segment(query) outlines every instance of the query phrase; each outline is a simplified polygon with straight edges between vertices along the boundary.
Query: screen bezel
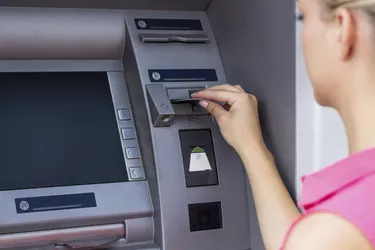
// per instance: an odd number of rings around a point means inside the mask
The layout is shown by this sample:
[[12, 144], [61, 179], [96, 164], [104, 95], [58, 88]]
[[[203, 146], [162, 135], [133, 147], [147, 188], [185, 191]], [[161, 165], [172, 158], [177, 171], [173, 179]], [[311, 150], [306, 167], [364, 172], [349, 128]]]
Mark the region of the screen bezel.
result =
[[[108, 223], [115, 223], [123, 221], [127, 218], [131, 218], [138, 214], [142, 218], [145, 214], [152, 213], [152, 206], [147, 182], [145, 177], [145, 178], [133, 180], [129, 178], [129, 182], [99, 184], [42, 188], [5, 191], [0, 191], [0, 200], [2, 204], [0, 211], [0, 234], [52, 229], [64, 227], [70, 227]], [[56, 71], [60, 72], [101, 71], [105, 70], [107, 74], [112, 96], [115, 111], [127, 108], [131, 113], [131, 108], [122, 65], [122, 61], [73, 61], [52, 61], [48, 60], [42, 61], [17, 61], [5, 60], [0, 62], [0, 72], [50, 72]], [[15, 205], [15, 199], [25, 197], [35, 197], [53, 195], [59, 195], [83, 193], [91, 193], [95, 193], [97, 207], [43, 212], [22, 214], [18, 214]], [[124, 154], [128, 175], [130, 167], [141, 167], [143, 174], [144, 172], [141, 158], [134, 160], [128, 160]], [[123, 153], [126, 147], [138, 147], [137, 137], [135, 140], [121, 140]], [[133, 126], [135, 130], [133, 119], [126, 121], [118, 121], [118, 133], [120, 139], [121, 137], [121, 127]]]

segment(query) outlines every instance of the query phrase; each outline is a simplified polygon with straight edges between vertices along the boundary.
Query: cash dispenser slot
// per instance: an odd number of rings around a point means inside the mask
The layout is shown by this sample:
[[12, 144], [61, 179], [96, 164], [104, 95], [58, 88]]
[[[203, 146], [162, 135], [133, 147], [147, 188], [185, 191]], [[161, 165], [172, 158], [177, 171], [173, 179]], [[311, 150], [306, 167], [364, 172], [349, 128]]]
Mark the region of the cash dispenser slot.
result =
[[140, 218], [127, 219], [123, 222], [108, 224], [56, 229], [35, 231], [15, 233], [3, 234], [0, 235], [0, 249], [18, 248], [43, 247], [55, 247], [52, 249], [98, 249], [106, 249], [107, 246], [120, 242], [124, 242], [127, 244], [138, 242], [147, 242], [153, 239], [153, 217], [142, 217]]
[[125, 238], [125, 223], [119, 223], [117, 224], [113, 224], [96, 226], [92, 226], [71, 228], [51, 230], [28, 232], [22, 233], [4, 234], [0, 235], [0, 249], [45, 246], [52, 246], [58, 249], [90, 249], [105, 246], [121, 239]]
[[141, 42], [142, 43], [208, 43], [209, 39], [207, 35], [203, 34], [149, 34], [143, 33], [138, 35]]
[[191, 98], [191, 94], [204, 88], [171, 87], [167, 87], [162, 84], [146, 84], [147, 95], [150, 107], [152, 120], [154, 127], [167, 127], [172, 125], [175, 116], [202, 115], [208, 115], [207, 111], [199, 105], [199, 99]]

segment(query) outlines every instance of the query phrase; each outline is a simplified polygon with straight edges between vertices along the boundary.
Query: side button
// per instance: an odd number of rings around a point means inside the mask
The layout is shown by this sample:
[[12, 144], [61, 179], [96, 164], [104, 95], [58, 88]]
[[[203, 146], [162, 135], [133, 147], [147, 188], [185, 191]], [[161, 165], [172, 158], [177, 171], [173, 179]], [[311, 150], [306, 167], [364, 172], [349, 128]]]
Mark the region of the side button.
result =
[[121, 129], [122, 135], [122, 136], [124, 140], [135, 139], [134, 129], [130, 128], [123, 128], [125, 129]]
[[129, 109], [119, 109], [118, 111], [117, 109], [119, 120], [131, 120], [131, 117]]
[[126, 148], [126, 155], [127, 159], [138, 159], [139, 157], [139, 153], [137, 148]]
[[142, 179], [144, 178], [142, 169], [139, 167], [130, 167], [129, 169], [130, 175], [130, 179]]

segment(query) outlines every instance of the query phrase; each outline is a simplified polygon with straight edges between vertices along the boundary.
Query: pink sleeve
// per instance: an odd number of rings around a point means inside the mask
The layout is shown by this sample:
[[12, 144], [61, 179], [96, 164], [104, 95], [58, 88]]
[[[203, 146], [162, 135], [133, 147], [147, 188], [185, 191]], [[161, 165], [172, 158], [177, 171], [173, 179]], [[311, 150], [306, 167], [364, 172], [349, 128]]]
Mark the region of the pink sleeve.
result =
[[284, 250], [288, 239], [296, 225], [303, 219], [310, 215], [317, 213], [330, 213], [339, 216], [348, 221], [358, 228], [375, 248], [375, 200], [372, 194], [375, 189], [375, 175], [370, 175], [356, 181], [356, 182], [339, 190], [332, 196], [315, 204], [296, 220], [293, 223], [289, 229], [280, 250]]

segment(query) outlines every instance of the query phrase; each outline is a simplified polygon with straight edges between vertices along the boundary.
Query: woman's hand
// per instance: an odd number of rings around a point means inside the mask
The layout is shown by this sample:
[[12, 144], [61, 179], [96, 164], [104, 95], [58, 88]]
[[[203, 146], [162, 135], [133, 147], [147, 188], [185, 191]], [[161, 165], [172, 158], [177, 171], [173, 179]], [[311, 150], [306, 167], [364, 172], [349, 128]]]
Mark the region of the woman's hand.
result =
[[[256, 146], [264, 146], [258, 115], [257, 100], [255, 96], [247, 93], [238, 85], [234, 86], [227, 84], [224, 85], [218, 85], [196, 93], [191, 96], [194, 98], [201, 98], [200, 105], [207, 109], [215, 118], [226, 141], [240, 154], [244, 153], [245, 150]], [[225, 103], [224, 107], [217, 102]]]

